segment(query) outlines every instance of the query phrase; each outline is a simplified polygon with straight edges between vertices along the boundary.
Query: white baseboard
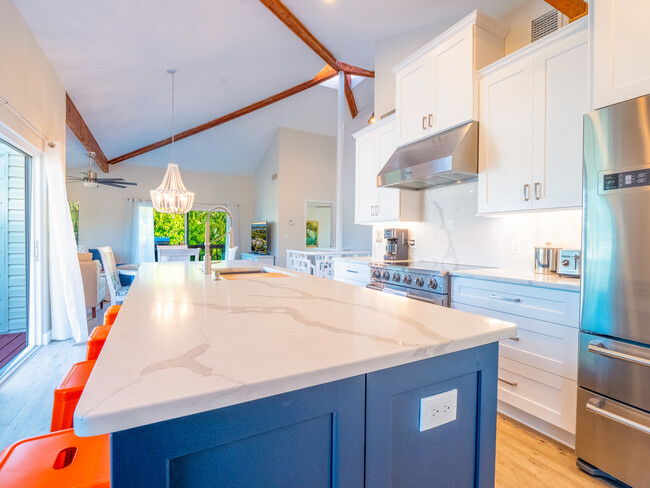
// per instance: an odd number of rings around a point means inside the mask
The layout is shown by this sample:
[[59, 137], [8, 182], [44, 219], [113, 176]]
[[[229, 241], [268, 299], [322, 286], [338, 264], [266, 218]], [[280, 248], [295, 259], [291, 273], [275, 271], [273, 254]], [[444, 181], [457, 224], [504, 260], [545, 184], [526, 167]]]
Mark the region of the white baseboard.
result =
[[40, 345], [46, 345], [50, 343], [51, 341], [51, 330], [41, 334], [41, 340], [39, 344]]
[[575, 434], [569, 432], [523, 411], [504, 402], [499, 399], [497, 410], [504, 415], [513, 419], [520, 423], [525, 425], [552, 439], [575, 450]]

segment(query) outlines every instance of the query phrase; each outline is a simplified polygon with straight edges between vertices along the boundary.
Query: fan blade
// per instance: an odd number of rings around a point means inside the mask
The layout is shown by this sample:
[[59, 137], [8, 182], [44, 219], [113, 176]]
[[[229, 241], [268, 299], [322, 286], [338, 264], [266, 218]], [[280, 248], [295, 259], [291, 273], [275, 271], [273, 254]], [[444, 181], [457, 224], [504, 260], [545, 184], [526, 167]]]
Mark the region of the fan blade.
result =
[[137, 185], [137, 183], [132, 182], [128, 182], [124, 180], [121, 178], [99, 178], [98, 177], [97, 182], [102, 183], [108, 183], [106, 184], [115, 183], [125, 185]]
[[77, 182], [85, 180], [82, 178], [71, 176], [67, 176], [66, 179], [69, 182]]
[[128, 188], [122, 184], [114, 183], [98, 182], [97, 183], [102, 185], [107, 186], [118, 188], [123, 188], [121, 189]]

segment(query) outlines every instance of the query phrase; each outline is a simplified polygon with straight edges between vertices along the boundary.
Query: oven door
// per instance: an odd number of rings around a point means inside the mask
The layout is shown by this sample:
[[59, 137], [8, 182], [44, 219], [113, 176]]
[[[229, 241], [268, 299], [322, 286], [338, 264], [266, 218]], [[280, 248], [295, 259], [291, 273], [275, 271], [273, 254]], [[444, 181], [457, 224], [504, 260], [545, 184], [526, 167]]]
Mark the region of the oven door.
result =
[[377, 282], [371, 282], [365, 287], [378, 291], [395, 295], [402, 296], [424, 302], [447, 307], [449, 306], [448, 301], [448, 296], [444, 294], [440, 294], [433, 292], [414, 290], [408, 290], [398, 287], [392, 286], [388, 284]]

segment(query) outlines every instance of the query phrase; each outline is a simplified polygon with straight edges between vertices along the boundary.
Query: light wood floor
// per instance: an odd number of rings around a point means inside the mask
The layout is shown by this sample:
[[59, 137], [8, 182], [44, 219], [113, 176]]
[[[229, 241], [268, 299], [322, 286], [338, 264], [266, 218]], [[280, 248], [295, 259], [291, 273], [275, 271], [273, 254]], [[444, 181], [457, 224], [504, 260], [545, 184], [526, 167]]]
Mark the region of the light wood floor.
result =
[[[21, 367], [0, 389], [0, 450], [18, 440], [43, 434], [49, 431], [54, 390], [71, 365], [85, 358], [85, 343], [75, 345], [71, 341], [55, 341], [42, 348]], [[574, 451], [499, 414], [497, 425], [496, 472], [496, 488], [594, 488], [613, 487], [618, 486], [600, 478], [592, 477], [576, 468]], [[104, 319], [102, 313], [95, 319], [88, 318], [89, 332]]]
[[[17, 440], [40, 435], [49, 432], [50, 428], [54, 390], [68, 370], [73, 364], [85, 359], [86, 343], [74, 344], [72, 340], [66, 341], [53, 341], [46, 346], [42, 347], [19, 368], [0, 388], [0, 451]], [[88, 323], [89, 331], [103, 322], [103, 313], [98, 313], [96, 319], [89, 318]]]
[[500, 488], [592, 488], [615, 487], [620, 486], [604, 479], [590, 476], [577, 468], [575, 452], [567, 447], [541, 435], [531, 429], [499, 414], [497, 421], [496, 474], [495, 487]]

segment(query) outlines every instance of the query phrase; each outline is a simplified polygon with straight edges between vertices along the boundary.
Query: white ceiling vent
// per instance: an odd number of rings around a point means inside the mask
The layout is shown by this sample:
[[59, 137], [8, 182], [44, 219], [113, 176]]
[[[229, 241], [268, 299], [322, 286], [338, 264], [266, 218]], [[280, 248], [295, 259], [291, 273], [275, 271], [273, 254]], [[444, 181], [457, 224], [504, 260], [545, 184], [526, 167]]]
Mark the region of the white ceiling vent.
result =
[[554, 9], [542, 15], [531, 21], [531, 42], [534, 42], [555, 31], [566, 25], [568, 21], [567, 17], [563, 15], [557, 10]]

